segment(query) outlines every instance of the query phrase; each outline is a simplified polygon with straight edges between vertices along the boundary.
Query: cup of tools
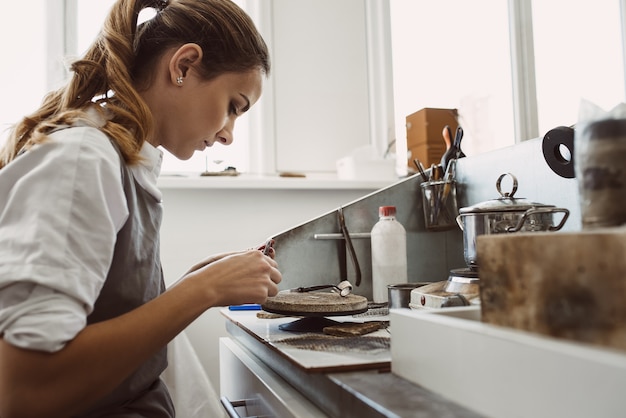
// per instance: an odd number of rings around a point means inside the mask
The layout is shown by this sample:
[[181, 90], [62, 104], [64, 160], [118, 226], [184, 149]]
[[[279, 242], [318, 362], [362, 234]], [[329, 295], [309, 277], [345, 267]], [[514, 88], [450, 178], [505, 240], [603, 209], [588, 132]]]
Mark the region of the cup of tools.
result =
[[455, 220], [458, 212], [456, 193], [455, 170], [456, 160], [452, 160], [448, 165], [446, 172], [443, 178], [438, 179], [437, 176], [421, 183], [422, 196], [424, 211], [425, 226], [428, 231], [443, 231], [456, 228], [457, 224]]
[[424, 182], [420, 184], [422, 191], [424, 211], [425, 226], [428, 231], [441, 231], [453, 229], [457, 226], [455, 219], [458, 211], [456, 201], [456, 184], [454, 180], [444, 180]]

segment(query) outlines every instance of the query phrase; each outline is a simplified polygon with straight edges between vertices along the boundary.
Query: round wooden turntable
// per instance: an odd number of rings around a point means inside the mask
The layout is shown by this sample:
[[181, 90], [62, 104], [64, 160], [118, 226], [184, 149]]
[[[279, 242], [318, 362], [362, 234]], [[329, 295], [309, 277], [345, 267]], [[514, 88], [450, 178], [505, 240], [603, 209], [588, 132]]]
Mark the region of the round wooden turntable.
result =
[[334, 292], [299, 292], [283, 291], [272, 297], [268, 297], [265, 303], [261, 305], [263, 311], [289, 316], [302, 316], [302, 319], [289, 323], [280, 325], [279, 328], [286, 331], [303, 332], [320, 331], [323, 327], [338, 323], [325, 317], [332, 316], [341, 316], [354, 315], [366, 312], [368, 308], [367, 297], [351, 294], [344, 296]]

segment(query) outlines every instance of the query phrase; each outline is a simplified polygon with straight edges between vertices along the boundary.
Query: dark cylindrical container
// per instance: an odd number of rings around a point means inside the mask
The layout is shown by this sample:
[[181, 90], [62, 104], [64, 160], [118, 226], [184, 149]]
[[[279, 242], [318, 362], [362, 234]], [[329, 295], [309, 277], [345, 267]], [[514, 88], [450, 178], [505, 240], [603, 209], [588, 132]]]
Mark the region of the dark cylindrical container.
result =
[[626, 224], [626, 119], [606, 119], [585, 124], [575, 130], [574, 166], [578, 183], [582, 225], [583, 229], [587, 229], [618, 226]]

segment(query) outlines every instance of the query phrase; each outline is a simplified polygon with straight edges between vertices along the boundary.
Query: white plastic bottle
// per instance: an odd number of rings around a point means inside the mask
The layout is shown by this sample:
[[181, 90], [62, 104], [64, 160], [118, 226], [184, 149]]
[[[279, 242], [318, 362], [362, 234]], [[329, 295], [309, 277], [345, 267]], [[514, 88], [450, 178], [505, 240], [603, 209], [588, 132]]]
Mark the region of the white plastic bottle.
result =
[[391, 284], [396, 284], [407, 283], [407, 264], [406, 231], [402, 224], [396, 220], [396, 206], [381, 206], [379, 209], [379, 220], [372, 229], [371, 234], [372, 283], [373, 293], [373, 301], [376, 303], [388, 302], [388, 291], [387, 286]]

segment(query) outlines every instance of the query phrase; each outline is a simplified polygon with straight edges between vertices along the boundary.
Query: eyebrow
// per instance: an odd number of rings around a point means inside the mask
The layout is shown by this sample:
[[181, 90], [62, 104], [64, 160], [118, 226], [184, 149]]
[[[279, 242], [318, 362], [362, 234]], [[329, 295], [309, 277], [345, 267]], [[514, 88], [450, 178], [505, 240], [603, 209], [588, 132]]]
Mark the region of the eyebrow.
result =
[[246, 104], [240, 111], [243, 113], [249, 110], [250, 108], [250, 101], [247, 96], [241, 93], [240, 92], [240, 96], [245, 100]]

